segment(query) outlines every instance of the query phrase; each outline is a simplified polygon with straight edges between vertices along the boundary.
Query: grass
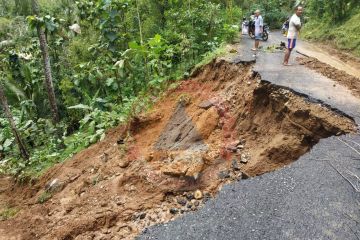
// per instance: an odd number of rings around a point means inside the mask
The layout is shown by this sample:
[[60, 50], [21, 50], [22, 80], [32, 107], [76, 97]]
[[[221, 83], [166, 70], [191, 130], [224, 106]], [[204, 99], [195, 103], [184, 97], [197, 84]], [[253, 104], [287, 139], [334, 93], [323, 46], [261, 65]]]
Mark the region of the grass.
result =
[[306, 24], [304, 28], [302, 33], [302, 37], [306, 39], [319, 41], [329, 43], [333, 45], [338, 49], [347, 51], [355, 55], [355, 56], [360, 57], [360, 23], [360, 13], [355, 15], [341, 25], [335, 25], [332, 23], [315, 19]]
[[29, 163], [25, 165], [22, 159], [18, 159], [18, 155], [14, 154], [8, 158], [0, 164], [0, 174], [17, 175], [19, 182], [31, 182], [36, 179], [40, 177], [44, 172], [56, 164], [63, 162], [71, 158], [75, 154], [79, 152], [89, 146], [88, 142], [83, 141], [88, 135], [88, 133], [79, 131], [78, 132], [65, 138], [66, 149], [57, 149], [56, 151], [48, 146], [44, 146], [31, 150], [31, 158]]
[[214, 51], [206, 53], [201, 61], [197, 64], [196, 65], [194, 69], [196, 69], [208, 64], [214, 59], [225, 55], [227, 54], [227, 50], [226, 46], [227, 46], [226, 44], [222, 44], [221, 46]]
[[219, 48], [218, 48], [214, 51], [206, 53], [203, 57], [201, 61], [197, 64], [195, 66], [192, 71], [191, 75], [196, 71], [202, 67], [208, 64], [213, 60], [216, 58], [222, 57], [227, 55], [228, 54], [229, 54], [228, 44], [223, 43]]
[[17, 214], [18, 210], [19, 209], [13, 208], [7, 207], [9, 208], [4, 209], [1, 213], [0, 211], [0, 221], [4, 221], [13, 217]]

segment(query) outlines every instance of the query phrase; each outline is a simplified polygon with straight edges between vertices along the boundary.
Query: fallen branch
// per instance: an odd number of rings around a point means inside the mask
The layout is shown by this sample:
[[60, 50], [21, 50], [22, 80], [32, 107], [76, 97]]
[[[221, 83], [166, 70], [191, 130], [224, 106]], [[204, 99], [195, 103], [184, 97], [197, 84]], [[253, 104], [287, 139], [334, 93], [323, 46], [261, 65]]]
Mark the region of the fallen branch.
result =
[[300, 52], [301, 51], [296, 50], [297, 53], [306, 57], [310, 58], [310, 56]]

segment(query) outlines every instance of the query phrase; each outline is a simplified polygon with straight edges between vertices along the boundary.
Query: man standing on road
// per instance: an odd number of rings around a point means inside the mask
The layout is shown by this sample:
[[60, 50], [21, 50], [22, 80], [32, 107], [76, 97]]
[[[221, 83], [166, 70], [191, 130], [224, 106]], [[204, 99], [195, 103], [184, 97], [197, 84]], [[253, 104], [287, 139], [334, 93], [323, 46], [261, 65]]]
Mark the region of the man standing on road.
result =
[[256, 10], [255, 13], [255, 48], [251, 49], [254, 51], [257, 51], [259, 47], [260, 40], [262, 39], [263, 27], [263, 19], [261, 15], [260, 10]]
[[289, 64], [289, 61], [292, 50], [294, 49], [296, 45], [296, 41], [299, 33], [302, 26], [300, 18], [303, 12], [303, 7], [301, 6], [297, 6], [295, 10], [295, 14], [291, 17], [289, 24], [288, 35], [287, 34], [288, 41], [288, 45], [285, 53], [284, 62], [283, 61], [284, 66], [291, 66], [291, 64]]

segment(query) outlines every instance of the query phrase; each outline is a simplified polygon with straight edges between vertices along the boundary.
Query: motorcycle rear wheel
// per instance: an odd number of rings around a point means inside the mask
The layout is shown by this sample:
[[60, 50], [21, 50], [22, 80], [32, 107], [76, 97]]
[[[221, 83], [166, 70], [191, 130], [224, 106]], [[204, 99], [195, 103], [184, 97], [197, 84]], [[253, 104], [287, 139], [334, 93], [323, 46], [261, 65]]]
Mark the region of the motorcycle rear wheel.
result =
[[263, 41], [267, 41], [269, 36], [267, 32], [265, 30], [262, 35], [262, 37]]
[[250, 31], [249, 30], [249, 34], [250, 38], [255, 39], [255, 35], [254, 32]]

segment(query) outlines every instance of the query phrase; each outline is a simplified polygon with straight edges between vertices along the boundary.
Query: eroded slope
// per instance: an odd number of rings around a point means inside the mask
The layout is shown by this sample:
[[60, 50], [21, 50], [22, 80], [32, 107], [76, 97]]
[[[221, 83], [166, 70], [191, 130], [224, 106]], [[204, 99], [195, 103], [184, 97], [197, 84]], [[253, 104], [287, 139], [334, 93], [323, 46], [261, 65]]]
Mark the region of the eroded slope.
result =
[[[221, 61], [215, 61], [198, 71], [192, 79], [182, 82], [178, 88], [168, 92], [166, 96], [157, 103], [152, 111], [136, 118], [127, 126], [121, 126], [109, 132], [105, 140], [78, 154], [72, 159], [51, 169], [31, 189], [18, 187], [5, 189], [1, 195], [8, 205], [21, 210], [14, 218], [0, 222], [0, 235], [5, 239], [16, 237], [22, 239], [131, 239], [147, 227], [157, 223], [163, 223], [189, 211], [194, 211], [210, 198], [214, 197], [223, 184], [276, 170], [296, 160], [321, 139], [334, 135], [340, 135], [354, 131], [353, 121], [318, 104], [312, 103], [289, 91], [261, 81], [259, 76], [253, 73], [250, 65], [236, 65]], [[45, 188], [53, 197], [44, 204], [37, 204], [39, 197], [43, 196]]]

